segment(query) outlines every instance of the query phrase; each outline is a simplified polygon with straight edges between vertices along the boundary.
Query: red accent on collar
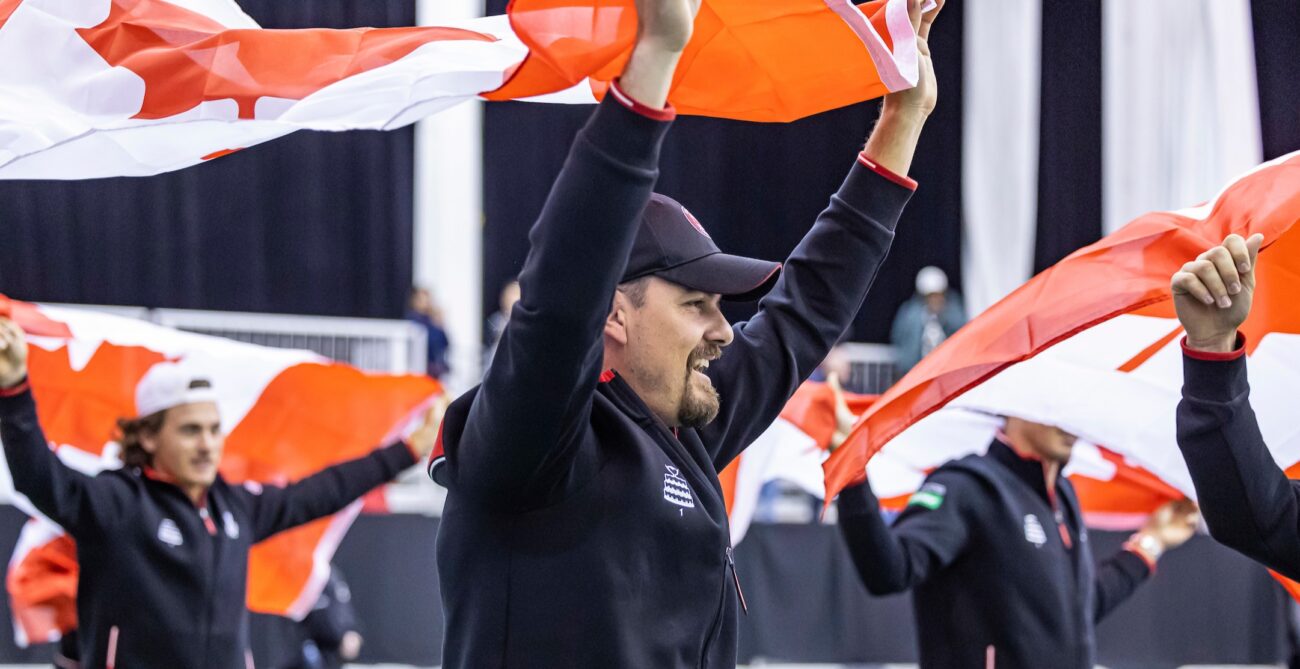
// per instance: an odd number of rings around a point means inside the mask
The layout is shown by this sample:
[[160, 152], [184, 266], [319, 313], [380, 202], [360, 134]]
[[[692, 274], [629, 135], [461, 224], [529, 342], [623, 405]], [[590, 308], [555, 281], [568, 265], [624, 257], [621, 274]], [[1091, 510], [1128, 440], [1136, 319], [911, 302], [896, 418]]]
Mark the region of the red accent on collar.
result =
[[615, 378], [616, 374], [613, 369], [607, 369], [602, 372], [599, 378], [599, 383], [609, 383]]
[[676, 118], [677, 112], [671, 104], [666, 104], [664, 109], [656, 109], [640, 102], [627, 95], [620, 87], [618, 81], [614, 81], [610, 86], [609, 91], [616, 101], [629, 110], [653, 120], [664, 122], [671, 121]]
[[1217, 362], [1222, 361], [1229, 361], [1237, 359], [1246, 354], [1246, 338], [1244, 334], [1237, 332], [1236, 348], [1232, 351], [1228, 352], [1215, 352], [1205, 351], [1189, 348], [1186, 335], [1180, 341], [1183, 352], [1186, 356], [1197, 360]]
[[858, 163], [871, 170], [877, 174], [896, 184], [914, 191], [918, 188], [918, 183], [910, 177], [899, 175], [890, 170], [881, 166], [863, 153], [860, 152], [857, 159]]
[[[179, 482], [171, 475], [156, 469], [150, 466], [143, 466], [141, 469], [142, 473], [146, 478], [171, 485], [179, 487]], [[200, 502], [196, 504], [196, 508], [206, 508], [207, 504], [207, 491], [206, 488]]]
[[174, 477], [150, 466], [144, 466], [142, 469], [142, 473], [148, 478], [158, 481], [175, 485], [177, 481]]
[[0, 397], [14, 397], [26, 392], [30, 389], [30, 385], [29, 380], [25, 378], [18, 384], [9, 388], [0, 388]]

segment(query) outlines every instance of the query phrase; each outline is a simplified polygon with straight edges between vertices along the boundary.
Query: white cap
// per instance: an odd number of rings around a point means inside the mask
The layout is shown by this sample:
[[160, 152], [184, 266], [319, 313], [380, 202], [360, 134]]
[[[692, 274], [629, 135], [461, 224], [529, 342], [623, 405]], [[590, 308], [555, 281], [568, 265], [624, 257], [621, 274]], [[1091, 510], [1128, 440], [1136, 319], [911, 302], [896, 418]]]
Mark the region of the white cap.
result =
[[167, 409], [187, 404], [202, 402], [217, 402], [217, 396], [209, 379], [184, 368], [181, 364], [174, 362], [162, 362], [151, 367], [137, 385], [135, 394], [137, 417], [145, 417]]
[[918, 294], [926, 295], [946, 292], [948, 285], [948, 279], [946, 273], [940, 268], [933, 266], [926, 266], [920, 270], [916, 276], [916, 290]]

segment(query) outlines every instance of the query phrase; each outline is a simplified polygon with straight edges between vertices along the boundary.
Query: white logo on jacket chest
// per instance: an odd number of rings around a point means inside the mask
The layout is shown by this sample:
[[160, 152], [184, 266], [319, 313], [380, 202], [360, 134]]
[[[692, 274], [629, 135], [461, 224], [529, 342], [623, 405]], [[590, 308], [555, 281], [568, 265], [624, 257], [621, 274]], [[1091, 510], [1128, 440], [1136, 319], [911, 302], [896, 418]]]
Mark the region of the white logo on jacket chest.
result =
[[1047, 542], [1047, 535], [1037, 516], [1033, 514], [1027, 514], [1024, 518], [1024, 531], [1026, 540], [1037, 547], [1041, 547]]
[[691, 489], [686, 479], [680, 475], [680, 471], [672, 465], [666, 465], [667, 472], [664, 477], [663, 491], [665, 500], [682, 507], [691, 508], [695, 507]]
[[173, 546], [181, 546], [183, 543], [183, 537], [178, 525], [171, 519], [167, 518], [162, 520], [158, 527], [157, 538], [164, 543]]
[[230, 539], [238, 539], [239, 535], [239, 527], [232, 513], [228, 511], [223, 511], [222, 518], [225, 534]]

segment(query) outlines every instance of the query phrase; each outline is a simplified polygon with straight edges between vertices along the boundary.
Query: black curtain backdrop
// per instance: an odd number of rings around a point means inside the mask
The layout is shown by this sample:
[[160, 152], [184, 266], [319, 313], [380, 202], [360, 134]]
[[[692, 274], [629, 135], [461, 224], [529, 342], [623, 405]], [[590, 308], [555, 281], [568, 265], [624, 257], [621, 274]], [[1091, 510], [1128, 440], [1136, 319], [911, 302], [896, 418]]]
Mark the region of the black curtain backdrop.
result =
[[1077, 249], [1101, 238], [1102, 184], [1102, 0], [1081, 0], [1076, 2], [1042, 2], [1040, 137], [1038, 176], [1037, 231], [1035, 242], [1034, 273], [1041, 272]]
[[1297, 73], [1297, 56], [1300, 52], [1300, 3], [1293, 0], [1252, 0], [1252, 14], [1258, 87], [1261, 112], [1261, 128], [1265, 159], [1271, 159], [1292, 151], [1300, 150], [1300, 77]]
[[[790, 124], [761, 124], [681, 116], [666, 142], [657, 190], [678, 199], [696, 215], [724, 251], [775, 260], [784, 259], [810, 227], [855, 160], [878, 114], [876, 103], [870, 102], [828, 112]], [[945, 268], [954, 284], [960, 286], [961, 95], [962, 3], [948, 4], [930, 37], [940, 88], [939, 106], [926, 127], [910, 174], [921, 184], [899, 225], [893, 248], [849, 336], [853, 340], [886, 341], [895, 309], [913, 292], [914, 275], [919, 268], [931, 264]], [[505, 103], [486, 106], [484, 134], [485, 196], [484, 314], [495, 312], [499, 288], [518, 273], [527, 252], [527, 234], [564, 159], [573, 137], [590, 113], [590, 107]], [[755, 305], [741, 305], [728, 312], [734, 320], [750, 315]], [[504, 0], [490, 0], [488, 13], [504, 12]]]
[[[378, 317], [400, 317], [412, 274], [413, 131], [409, 128], [393, 132], [297, 133], [194, 168], [148, 178], [118, 178], [78, 182], [0, 181], [0, 226], [8, 242], [0, 244], [0, 292], [28, 300]], [[415, 0], [317, 0], [305, 3], [241, 0], [240, 5], [266, 28], [389, 26], [412, 25], [415, 17]]]

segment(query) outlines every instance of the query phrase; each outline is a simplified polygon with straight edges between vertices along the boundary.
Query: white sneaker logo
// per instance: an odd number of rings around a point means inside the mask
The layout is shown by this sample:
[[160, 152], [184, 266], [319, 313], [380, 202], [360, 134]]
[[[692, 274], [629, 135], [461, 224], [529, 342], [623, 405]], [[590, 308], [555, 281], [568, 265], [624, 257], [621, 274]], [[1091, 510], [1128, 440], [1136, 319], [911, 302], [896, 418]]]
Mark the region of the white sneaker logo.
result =
[[1047, 537], [1042, 525], [1036, 515], [1032, 514], [1027, 514], [1024, 518], [1024, 531], [1026, 540], [1036, 546], [1041, 548], [1047, 541]]
[[183, 537], [181, 531], [174, 521], [168, 518], [163, 520], [158, 527], [157, 538], [164, 543], [175, 547], [183, 545]]
[[685, 478], [681, 476], [679, 470], [671, 465], [666, 465], [667, 472], [664, 478], [664, 499], [681, 507], [694, 508], [693, 496], [689, 484]]

